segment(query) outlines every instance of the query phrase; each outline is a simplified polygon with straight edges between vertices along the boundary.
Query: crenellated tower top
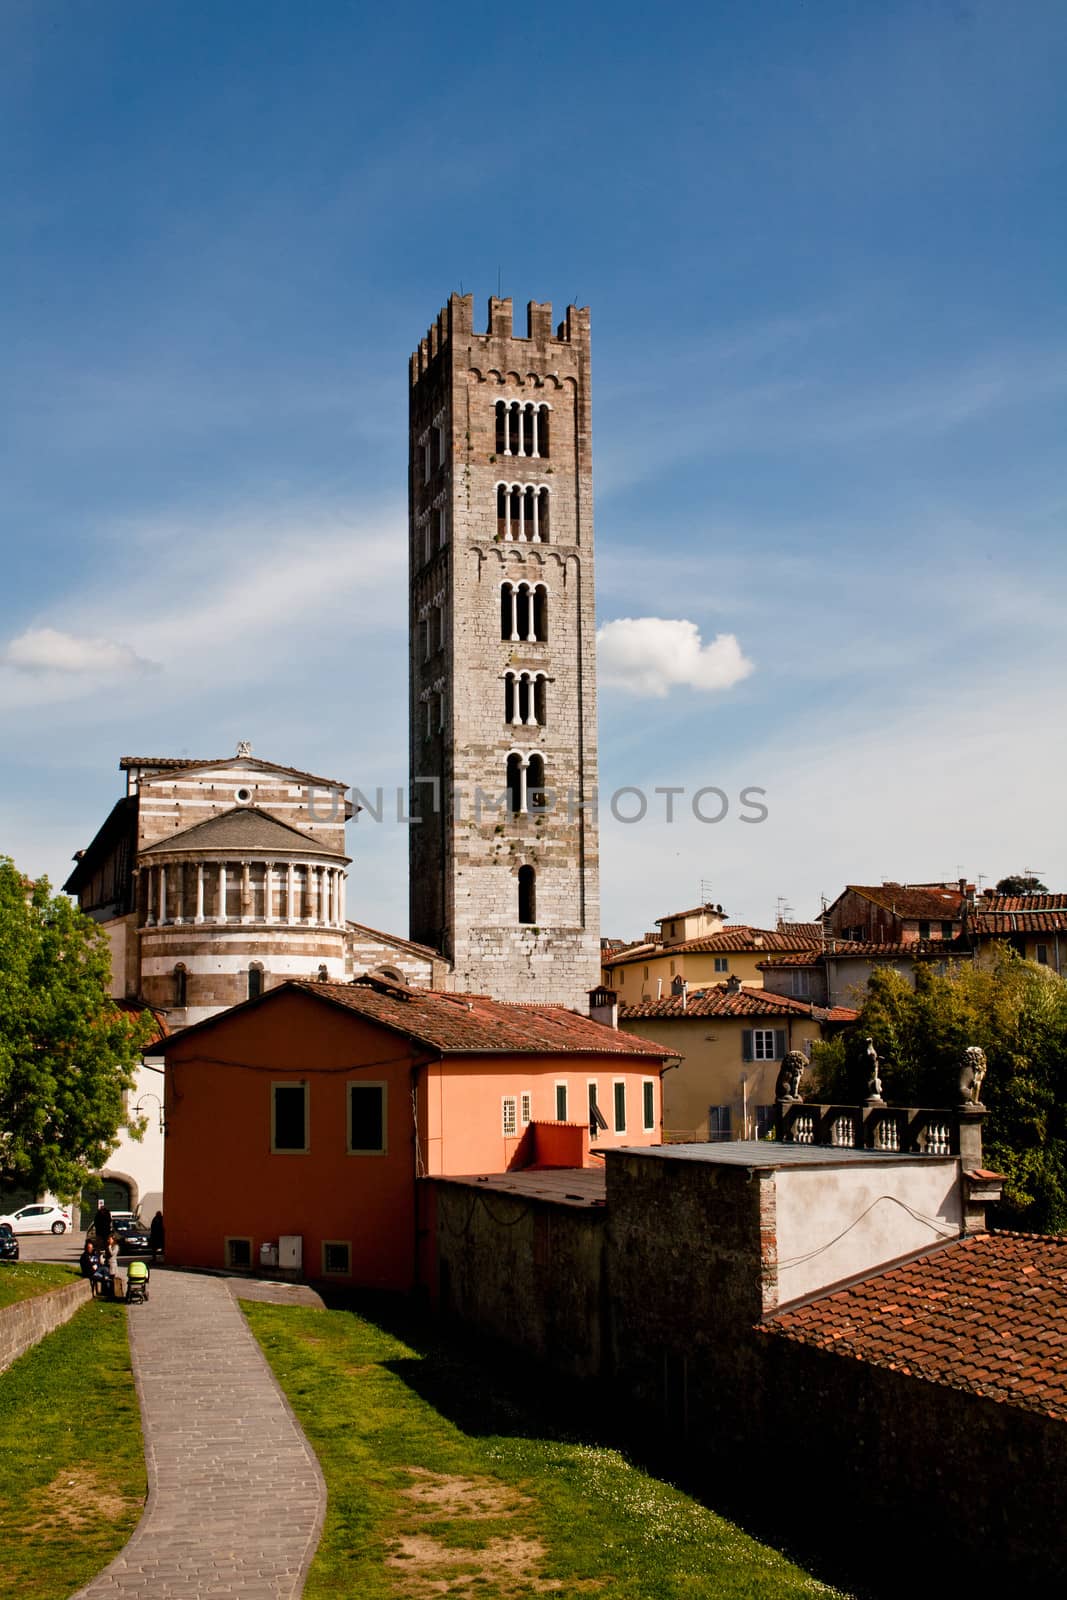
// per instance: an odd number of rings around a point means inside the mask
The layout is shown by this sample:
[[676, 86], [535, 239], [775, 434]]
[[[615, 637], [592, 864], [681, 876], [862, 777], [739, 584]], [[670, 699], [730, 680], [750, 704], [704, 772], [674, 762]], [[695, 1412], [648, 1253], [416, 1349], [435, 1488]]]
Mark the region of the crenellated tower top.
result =
[[513, 300], [509, 297], [489, 299], [486, 332], [477, 334], [473, 327], [473, 296], [453, 293], [410, 359], [409, 376], [412, 387], [425, 374], [446, 345], [460, 338], [489, 345], [494, 341], [523, 339], [541, 347], [554, 344], [583, 346], [588, 350], [590, 335], [590, 308], [568, 305], [565, 317], [552, 333], [552, 302], [527, 302], [527, 334], [518, 336], [514, 330]]

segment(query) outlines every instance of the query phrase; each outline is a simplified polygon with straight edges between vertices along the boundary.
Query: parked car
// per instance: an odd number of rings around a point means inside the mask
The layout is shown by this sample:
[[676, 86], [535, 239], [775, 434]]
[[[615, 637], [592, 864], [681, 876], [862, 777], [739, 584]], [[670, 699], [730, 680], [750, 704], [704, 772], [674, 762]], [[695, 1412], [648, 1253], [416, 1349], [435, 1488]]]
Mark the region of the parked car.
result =
[[20, 1249], [18, 1241], [9, 1224], [3, 1221], [0, 1225], [0, 1261], [18, 1261], [20, 1257]]
[[23, 1207], [11, 1214], [0, 1217], [0, 1224], [8, 1223], [14, 1234], [22, 1234], [50, 1232], [59, 1235], [71, 1229], [72, 1208], [43, 1203], [36, 1203]]
[[151, 1247], [148, 1230], [137, 1215], [127, 1212], [112, 1213], [112, 1231], [118, 1242], [120, 1254], [133, 1254], [150, 1253]]

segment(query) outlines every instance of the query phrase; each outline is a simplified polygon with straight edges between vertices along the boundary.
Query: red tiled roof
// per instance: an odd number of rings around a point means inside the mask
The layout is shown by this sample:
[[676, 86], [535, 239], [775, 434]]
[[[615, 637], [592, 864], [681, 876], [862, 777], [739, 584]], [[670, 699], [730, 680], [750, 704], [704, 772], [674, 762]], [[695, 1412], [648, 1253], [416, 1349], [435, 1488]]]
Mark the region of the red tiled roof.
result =
[[662, 1058], [676, 1053], [648, 1040], [619, 1031], [562, 1007], [528, 1005], [515, 1006], [480, 995], [423, 990], [366, 979], [347, 984], [321, 983], [309, 980], [296, 980], [269, 991], [260, 1003], [294, 988], [320, 1000], [339, 1005], [443, 1053], [640, 1055]]
[[821, 944], [821, 929], [818, 936], [787, 933], [741, 925], [724, 928], [719, 932], [671, 944], [643, 944], [602, 960], [603, 967], [631, 963], [646, 958], [691, 953], [754, 953], [761, 950], [786, 952], [802, 948], [810, 948]]
[[902, 918], [913, 920], [960, 919], [962, 897], [958, 887], [931, 885], [905, 885], [885, 883], [879, 886], [848, 885], [845, 891], [859, 895]]
[[170, 1036], [170, 1030], [165, 1013], [135, 1000], [125, 999], [116, 999], [114, 1003], [121, 1011], [134, 1016], [145, 1014], [151, 1015], [156, 1028], [156, 1034], [143, 1046], [143, 1051], [147, 1052], [164, 1039]]
[[1067, 1237], [995, 1232], [967, 1238], [795, 1308], [782, 1311], [762, 1326], [765, 1332], [940, 1384], [1067, 1420]]
[[1038, 893], [1023, 895], [1000, 895], [993, 892], [985, 892], [976, 907], [978, 913], [1038, 912], [1067, 910], [1067, 894], [1059, 893]]
[[820, 943], [824, 936], [824, 929], [821, 922], [804, 922], [782, 921], [777, 924], [777, 931], [792, 937], [803, 938], [806, 943]]
[[1004, 936], [1013, 933], [1046, 933], [1067, 932], [1067, 909], [1039, 910], [1024, 910], [1005, 912], [989, 912], [983, 907], [975, 913], [972, 924], [976, 934], [988, 936]]
[[[734, 988], [724, 984], [689, 991], [684, 1008], [681, 995], [674, 994], [633, 1004], [620, 1004], [619, 1017], [624, 1020], [699, 1018], [714, 1017], [813, 1017], [813, 1002], [761, 989]], [[819, 1017], [839, 1021], [854, 1021], [859, 1013], [839, 1007], [830, 1012], [822, 1008], [814, 1008]]]
[[815, 966], [827, 960], [842, 959], [895, 960], [904, 957], [915, 959], [970, 959], [972, 955], [969, 945], [961, 940], [915, 940], [907, 942], [884, 943], [830, 939], [825, 949], [770, 958], [757, 964], [759, 971], [780, 967]]

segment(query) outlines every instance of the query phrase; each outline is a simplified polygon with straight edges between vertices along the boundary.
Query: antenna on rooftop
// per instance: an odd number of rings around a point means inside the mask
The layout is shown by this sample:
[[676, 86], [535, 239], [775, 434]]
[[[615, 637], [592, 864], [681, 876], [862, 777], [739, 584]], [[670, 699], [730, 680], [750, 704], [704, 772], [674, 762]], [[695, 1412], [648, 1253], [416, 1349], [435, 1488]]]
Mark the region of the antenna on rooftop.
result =
[[701, 905], [705, 905], [711, 902], [712, 896], [712, 881], [705, 878], [701, 878], [700, 883], [700, 901]]
[[795, 911], [784, 895], [779, 895], [776, 901], [776, 926], [786, 923], [795, 921]]

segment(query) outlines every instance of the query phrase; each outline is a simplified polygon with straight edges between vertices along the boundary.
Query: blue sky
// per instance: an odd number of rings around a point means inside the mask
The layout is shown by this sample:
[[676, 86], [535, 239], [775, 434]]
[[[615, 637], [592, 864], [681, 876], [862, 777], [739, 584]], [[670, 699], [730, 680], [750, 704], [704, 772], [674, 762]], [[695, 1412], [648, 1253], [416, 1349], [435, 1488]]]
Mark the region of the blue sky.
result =
[[[627, 784], [765, 788], [768, 821], [664, 819], [661, 799], [631, 827], [605, 816], [602, 838], [604, 931], [631, 936], [709, 887], [736, 919], [768, 923], [781, 896], [804, 918], [845, 882], [1041, 870], [1050, 887], [1067, 888], [1062, 819], [1067, 367], [1064, 307], [1067, 8], [1049, 3], [803, 4], [487, 7], [160, 3], [7, 0], [0, 13], [2, 615], [0, 619], [1, 845], [28, 871], [61, 879], [118, 794], [122, 753], [216, 755], [249, 738], [258, 754], [372, 788], [405, 782], [406, 359], [452, 288], [474, 293], [479, 327], [490, 292], [592, 307], [599, 617], [693, 623], [700, 649], [727, 635], [752, 670], [657, 685], [610, 673], [600, 696], [602, 795]], [[351, 827], [350, 916], [406, 931], [406, 841], [401, 826]]]

